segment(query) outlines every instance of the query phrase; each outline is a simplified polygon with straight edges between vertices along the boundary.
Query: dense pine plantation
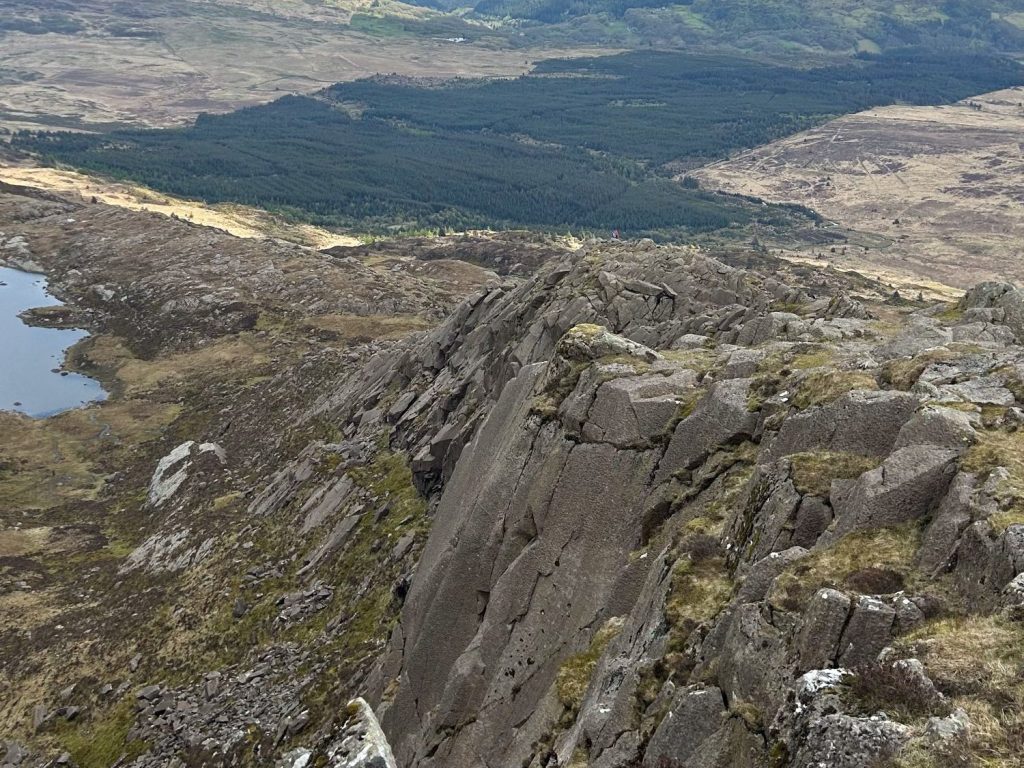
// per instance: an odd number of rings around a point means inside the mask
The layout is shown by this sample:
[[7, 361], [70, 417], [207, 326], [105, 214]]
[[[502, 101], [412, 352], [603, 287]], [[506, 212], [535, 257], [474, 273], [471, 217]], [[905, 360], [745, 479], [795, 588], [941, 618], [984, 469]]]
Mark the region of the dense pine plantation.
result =
[[544, 63], [531, 75], [510, 80], [458, 81], [438, 85], [379, 78], [334, 86], [315, 98], [289, 96], [270, 104], [220, 116], [201, 116], [193, 128], [174, 130], [15, 136], [14, 145], [58, 162], [141, 182], [166, 192], [216, 202], [243, 202], [323, 223], [371, 229], [516, 225], [548, 229], [621, 229], [624, 233], [676, 237], [758, 222], [779, 226], [809, 216], [806, 212], [710, 193], [668, 180], [669, 174], [769, 141], [841, 114], [891, 102], [940, 103], [1023, 82], [1022, 68], [1009, 60], [985, 56], [906, 53], [855, 59], [843, 65], [812, 69], [774, 66], [741, 58], [637, 51], [616, 56]]

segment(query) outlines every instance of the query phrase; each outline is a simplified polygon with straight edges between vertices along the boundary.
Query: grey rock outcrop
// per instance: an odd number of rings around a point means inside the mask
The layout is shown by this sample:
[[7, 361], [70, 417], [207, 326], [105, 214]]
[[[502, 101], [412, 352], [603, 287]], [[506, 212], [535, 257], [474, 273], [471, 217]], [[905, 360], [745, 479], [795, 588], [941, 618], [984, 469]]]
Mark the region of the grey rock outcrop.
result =
[[[226, 765], [254, 756], [268, 765], [430, 768], [548, 768], [864, 766], [893, 755], [904, 743], [954, 738], [958, 723], [870, 715], [853, 700], [854, 676], [912, 642], [926, 674], [935, 614], [960, 611], [964, 619], [1024, 604], [1024, 528], [1015, 524], [1014, 441], [1024, 416], [1017, 401], [1024, 356], [1007, 338], [1011, 291], [982, 291], [960, 318], [940, 307], [885, 305], [886, 324], [870, 321], [889, 291], [867, 279], [779, 266], [771, 277], [727, 266], [691, 248], [591, 243], [520, 270], [501, 260], [503, 278], [475, 284], [436, 326], [411, 338], [338, 353], [329, 364], [301, 359], [279, 385], [310, 387], [308, 401], [294, 407], [245, 488], [229, 486], [241, 463], [229, 422], [250, 416], [226, 409], [220, 430], [180, 445], [175, 431], [154, 450], [152, 484], [138, 511], [145, 524], [119, 576], [168, 593], [208, 565], [229, 576], [209, 590], [208, 602], [172, 615], [185, 633], [216, 600], [229, 636], [252, 637], [261, 647], [180, 687], [152, 673], [149, 660], [137, 660], [121, 694], [134, 708], [131, 733], [149, 744], [134, 768], [171, 764], [179, 753]], [[112, 285], [108, 300], [92, 291], [95, 310], [149, 290], [164, 317], [206, 317], [200, 281], [188, 279], [177, 299], [167, 286]], [[259, 278], [240, 267], [238, 311], [228, 312], [227, 291], [208, 302], [231, 316], [215, 332], [230, 333], [256, 282], [284, 302], [300, 300], [299, 285], [266, 262]], [[354, 257], [331, 255], [354, 280], [370, 278]], [[334, 314], [354, 307], [326, 291], [317, 299]], [[203, 636], [202, 659], [213, 657], [222, 638]], [[360, 695], [346, 712], [323, 705]], [[426, 301], [412, 293], [395, 306]]]
[[858, 529], [893, 526], [922, 518], [942, 500], [956, 470], [957, 451], [928, 445], [916, 445], [894, 451], [879, 467], [863, 474], [849, 490], [835, 498], [836, 526], [829, 534], [832, 539]]
[[746, 379], [732, 379], [715, 384], [690, 415], [678, 423], [658, 468], [658, 479], [665, 479], [677, 471], [691, 469], [701, 462], [718, 447], [730, 445], [752, 435], [757, 424], [758, 414], [750, 412], [747, 403], [750, 381]]
[[644, 753], [643, 768], [659, 768], [666, 764], [685, 764], [698, 749], [722, 728], [728, 716], [728, 710], [721, 691], [717, 687], [687, 686], [677, 692], [668, 711], [651, 737]]
[[328, 765], [334, 768], [397, 768], [390, 746], [370, 706], [360, 697], [348, 703], [348, 716], [340, 742], [327, 749]]
[[888, 455], [897, 439], [901, 430], [917, 409], [919, 402], [917, 397], [909, 393], [889, 391], [854, 390], [842, 396], [833, 403], [796, 414], [785, 420], [770, 448], [772, 457], [782, 457], [799, 451], [822, 450], [881, 456]]

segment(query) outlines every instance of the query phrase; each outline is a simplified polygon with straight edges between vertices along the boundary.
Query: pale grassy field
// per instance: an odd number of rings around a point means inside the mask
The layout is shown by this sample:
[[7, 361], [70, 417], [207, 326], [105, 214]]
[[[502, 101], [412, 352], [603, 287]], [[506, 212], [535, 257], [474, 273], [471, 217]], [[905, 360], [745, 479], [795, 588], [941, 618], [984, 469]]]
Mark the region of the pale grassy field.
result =
[[[78, 33], [33, 35], [10, 31], [0, 37], [0, 129], [128, 123], [145, 126], [186, 125], [200, 112], [222, 112], [275, 99], [285, 93], [314, 91], [333, 83], [380, 73], [436, 77], [475, 76], [513, 76], [529, 70], [537, 60], [598, 53], [597, 49], [561, 48], [517, 49], [495, 40], [480, 43], [456, 42], [441, 35], [418, 35], [390, 27], [373, 36], [348, 25], [355, 11], [393, 18], [427, 18], [435, 12], [387, 0], [352, 0], [311, 2], [248, 0], [174, 0], [165, 6], [142, 9], [144, 18], [127, 20], [152, 35], [148, 37], [113, 36], [110, 25], [127, 22], [115, 15], [114, 4], [85, 0], [70, 14], [85, 27]], [[14, 0], [13, 13], [30, 18], [47, 9], [47, 1]]]
[[62, 194], [71, 193], [79, 195], [87, 200], [94, 197], [100, 202], [131, 210], [147, 211], [180, 218], [201, 225], [220, 229], [238, 237], [249, 238], [275, 237], [317, 248], [326, 248], [341, 245], [358, 245], [360, 241], [354, 237], [333, 232], [307, 224], [295, 224], [283, 221], [262, 210], [238, 205], [208, 206], [200, 202], [179, 199], [140, 186], [103, 180], [73, 171], [0, 162], [0, 181]]
[[833, 252], [830, 246], [804, 247], [791, 255], [824, 263], [963, 287], [985, 279], [1024, 280], [1024, 87], [986, 94], [956, 105], [936, 107], [889, 106], [843, 117], [822, 126], [703, 168], [694, 174], [706, 187], [753, 195], [771, 201], [803, 204], [845, 227], [865, 234]]

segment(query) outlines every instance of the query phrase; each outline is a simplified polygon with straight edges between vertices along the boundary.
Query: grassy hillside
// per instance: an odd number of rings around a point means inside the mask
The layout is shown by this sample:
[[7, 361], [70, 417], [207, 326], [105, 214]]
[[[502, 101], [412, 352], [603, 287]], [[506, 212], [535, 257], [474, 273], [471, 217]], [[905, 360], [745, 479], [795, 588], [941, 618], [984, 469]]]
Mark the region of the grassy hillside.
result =
[[170, 193], [215, 202], [243, 202], [328, 224], [376, 229], [515, 225], [547, 229], [584, 228], [673, 237], [759, 222], [782, 226], [795, 212], [710, 193], [668, 181], [668, 175], [744, 148], [761, 144], [840, 114], [879, 104], [944, 102], [1023, 81], [1021, 67], [1006, 60], [975, 56], [906, 54], [851, 60], [847, 65], [808, 70], [769, 65], [744, 59], [667, 53], [632, 53], [588, 60], [550, 62], [519, 79], [422, 85], [405, 80], [377, 79], [333, 86], [317, 98], [291, 97], [224, 116], [203, 116], [189, 129], [154, 131], [125, 130], [106, 134], [18, 135], [13, 144], [50, 160], [142, 183]]
[[1024, 52], [1024, 4], [1019, 0], [779, 0], [690, 0], [676, 3], [663, 0], [481, 0], [474, 8], [480, 14], [554, 25], [554, 29], [534, 28], [534, 34], [553, 34], [595, 36], [602, 27], [611, 36], [629, 34], [639, 40], [667, 45], [705, 44], [778, 53], [803, 50], [848, 51], [862, 50], [876, 52], [907, 46], [926, 46], [933, 50], [963, 49]]

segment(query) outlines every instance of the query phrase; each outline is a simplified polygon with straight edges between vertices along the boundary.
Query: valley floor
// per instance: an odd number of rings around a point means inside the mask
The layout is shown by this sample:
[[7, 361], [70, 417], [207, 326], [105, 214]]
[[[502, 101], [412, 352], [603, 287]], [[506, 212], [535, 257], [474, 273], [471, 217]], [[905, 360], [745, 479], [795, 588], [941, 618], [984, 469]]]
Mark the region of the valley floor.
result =
[[[456, 40], [460, 31], [400, 29], [402, 18], [413, 25], [434, 14], [426, 9], [392, 2], [351, 2], [325, 3], [180, 0], [170, 3], [136, 3], [132, 7], [97, 1], [67, 4], [18, 0], [5, 4], [6, 29], [0, 27], [0, 129], [101, 129], [115, 124], [160, 127], [188, 124], [201, 112], [219, 113], [273, 100], [286, 93], [315, 91], [334, 83], [387, 72], [416, 77], [512, 76], [528, 71], [538, 60], [595, 54], [599, 48], [575, 45], [516, 48], [500, 37], [482, 42]], [[43, 35], [18, 31], [17, 22], [49, 13], [68, 16], [69, 23]], [[361, 29], [352, 17], [360, 12], [371, 27], [385, 13], [389, 14], [392, 33]]]

